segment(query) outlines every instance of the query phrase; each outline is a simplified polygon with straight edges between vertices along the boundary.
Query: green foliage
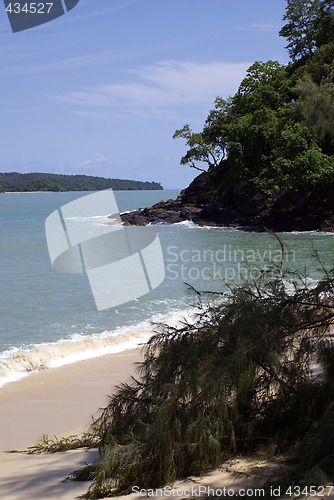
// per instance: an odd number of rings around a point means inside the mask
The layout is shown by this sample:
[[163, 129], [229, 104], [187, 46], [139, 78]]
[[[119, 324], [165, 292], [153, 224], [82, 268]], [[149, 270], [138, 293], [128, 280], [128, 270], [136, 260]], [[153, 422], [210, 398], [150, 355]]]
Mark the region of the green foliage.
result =
[[[198, 314], [195, 323], [185, 323], [179, 328], [162, 326], [147, 344], [144, 361], [140, 366], [140, 378], [118, 388], [94, 426], [100, 441], [101, 460], [93, 474], [93, 483], [87, 498], [129, 493], [134, 485], [145, 488], [160, 487], [186, 475], [201, 474], [217, 466], [223, 458], [237, 452], [254, 451], [265, 444], [280, 454], [308, 436], [311, 441], [315, 439], [323, 417], [329, 422], [328, 412], [332, 412], [330, 404], [334, 397], [333, 368], [333, 345], [329, 331], [334, 315], [333, 295], [334, 287], [333, 273], [328, 274], [314, 288], [309, 287], [306, 280], [291, 276], [289, 285], [281, 267], [273, 265], [269, 275], [264, 272], [256, 281], [231, 290], [223, 299], [208, 306], [199, 292]], [[317, 359], [324, 367], [327, 378], [315, 378], [310, 367]], [[318, 446], [315, 453], [318, 461], [323, 458], [322, 448]]]
[[81, 175], [69, 175], [41, 173], [33, 173], [23, 174], [15, 172], [9, 173], [0, 173], [0, 192], [27, 191], [97, 191], [111, 188], [115, 190], [162, 190], [163, 188], [160, 183], [153, 182], [144, 182], [131, 180], [113, 179], [107, 179], [100, 177]]
[[[206, 163], [210, 168], [217, 167], [225, 157], [227, 145], [223, 138], [221, 130], [223, 125], [223, 120], [229, 103], [221, 99], [217, 98], [215, 102], [215, 110], [211, 111], [207, 119], [202, 133], [193, 133], [188, 123], [181, 129], [176, 131], [173, 136], [173, 139], [180, 138], [184, 138], [189, 149], [186, 154], [181, 160], [181, 164], [187, 164], [191, 167], [201, 171], [205, 171], [205, 169], [200, 168], [195, 164], [199, 162]], [[218, 132], [219, 136], [215, 135], [215, 132]]]
[[38, 191], [51, 191], [55, 192], [64, 191], [66, 190], [60, 185], [54, 182], [47, 181], [36, 179], [34, 180], [32, 179], [27, 182], [17, 183], [9, 182], [6, 180], [1, 180], [1, 175], [4, 175], [4, 179], [8, 179], [7, 174], [0, 174], [0, 192], [18, 192], [33, 191], [31, 192]]
[[317, 47], [320, 47], [330, 43], [334, 40], [334, 9], [333, 0], [323, 0], [321, 4], [321, 9], [320, 14], [316, 22], [316, 31], [315, 40], [316, 38]]
[[[329, 183], [334, 176], [334, 165], [331, 146], [333, 139], [332, 120], [332, 83], [324, 79], [321, 88], [315, 84], [307, 86], [300, 79], [293, 93], [289, 91], [286, 70], [277, 63], [270, 61], [266, 63], [256, 63], [250, 68], [237, 93], [222, 112], [218, 107], [210, 113], [202, 134], [217, 148], [223, 142], [228, 145], [228, 156], [223, 173], [225, 184], [229, 183], [238, 186], [241, 182], [254, 192], [262, 191], [269, 194], [283, 188], [287, 191], [304, 189], [319, 184]], [[296, 105], [292, 96], [300, 94]], [[309, 104], [312, 99], [315, 103], [313, 112]], [[310, 89], [315, 88], [315, 94], [311, 95]], [[319, 115], [320, 109], [323, 114]]]
[[316, 38], [317, 30], [319, 19], [324, 10], [322, 8], [323, 0], [287, 0], [287, 7], [283, 20], [287, 20], [288, 22], [280, 31], [280, 36], [287, 38], [288, 42], [287, 48], [292, 59], [295, 60], [301, 58], [308, 58], [313, 56], [317, 47]]
[[237, 114], [242, 115], [248, 113], [252, 113], [258, 110], [263, 106], [276, 111], [287, 101], [288, 83], [285, 77], [286, 73], [285, 68], [276, 61], [270, 61], [264, 62], [255, 62], [247, 71], [247, 75], [241, 83], [238, 91], [233, 98], [233, 114]]
[[329, 156], [334, 156], [334, 62], [328, 68], [329, 75], [321, 80], [320, 86], [314, 83], [310, 76], [306, 75], [298, 82], [294, 90], [299, 97], [296, 108], [301, 114], [304, 123], [309, 127], [314, 127], [316, 131], [323, 151]]
[[189, 149], [180, 162], [199, 169], [198, 162], [208, 167], [209, 172], [216, 170], [219, 175], [213, 175], [213, 191], [218, 191], [228, 187], [238, 191], [241, 187], [250, 191], [271, 194], [280, 190], [291, 191], [307, 190], [330, 184], [334, 178], [334, 106], [333, 102], [334, 32], [333, 0], [288, 0], [284, 20], [288, 21], [279, 33], [289, 40], [288, 48], [293, 61], [286, 68], [275, 61], [255, 62], [249, 69], [236, 94], [227, 100], [216, 98], [214, 110], [210, 111], [201, 133], [194, 133], [188, 125], [174, 134], [174, 138], [184, 138]]
[[[319, 84], [315, 83], [307, 73], [293, 84], [294, 79], [288, 75], [287, 70], [276, 62], [270, 61], [266, 63], [256, 63], [251, 66], [236, 95], [229, 101], [216, 100], [215, 109], [209, 113], [202, 133], [195, 135], [187, 125], [173, 137], [185, 137], [190, 148], [181, 161], [182, 164], [189, 163], [196, 168], [196, 161], [206, 162], [211, 170], [217, 167], [217, 157], [224, 166], [219, 177], [222, 188], [232, 184], [236, 189], [240, 185], [246, 185], [250, 191], [270, 194], [281, 189], [292, 191], [308, 189], [314, 186], [330, 184], [334, 177], [334, 146], [333, 65], [324, 65], [319, 60], [317, 69], [323, 76]], [[214, 152], [215, 161], [211, 161], [208, 151]]]
[[319, 421], [314, 424], [312, 431], [308, 432], [301, 444], [297, 448], [293, 458], [297, 463], [300, 474], [305, 474], [308, 470], [308, 474], [312, 474], [315, 469], [321, 469], [323, 473], [327, 475], [329, 480], [334, 474], [334, 428], [333, 424], [334, 420], [334, 399], [327, 405], [325, 410]]
[[60, 452], [64, 452], [70, 450], [85, 448], [94, 448], [98, 446], [99, 442], [95, 433], [87, 432], [82, 435], [83, 436], [72, 435], [66, 438], [50, 437], [46, 435], [43, 435], [41, 440], [35, 445], [28, 447], [27, 450], [19, 451], [13, 450], [8, 453], [25, 453], [30, 455], [46, 453], [52, 454]]

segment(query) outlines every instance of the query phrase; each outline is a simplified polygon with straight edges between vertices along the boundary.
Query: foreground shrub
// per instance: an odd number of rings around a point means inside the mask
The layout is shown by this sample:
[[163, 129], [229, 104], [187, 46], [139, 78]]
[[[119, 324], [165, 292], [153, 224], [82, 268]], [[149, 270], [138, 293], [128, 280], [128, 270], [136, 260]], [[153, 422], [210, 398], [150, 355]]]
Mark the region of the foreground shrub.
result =
[[[157, 488], [188, 475], [201, 474], [219, 465], [224, 458], [238, 452], [252, 452], [264, 446], [276, 453], [284, 453], [295, 443], [297, 451], [314, 447], [313, 459], [298, 462], [304, 472], [324, 460], [327, 476], [333, 478], [333, 446], [313, 446], [319, 439], [326, 439], [321, 429], [323, 424], [330, 425], [334, 402], [333, 342], [330, 329], [334, 316], [333, 292], [334, 286], [333, 273], [325, 273], [324, 279], [312, 288], [305, 279], [283, 276], [280, 267], [273, 266], [269, 273], [262, 273], [258, 280], [233, 289], [227, 294], [214, 296], [214, 302], [208, 305], [202, 294], [198, 293], [198, 312], [194, 323], [184, 322], [180, 327], [160, 326], [145, 348], [145, 357], [139, 368], [140, 377], [117, 388], [94, 426], [100, 445], [101, 459], [93, 474], [93, 483], [87, 495], [90, 498], [129, 493], [134, 485], [144, 488]], [[318, 375], [312, 370], [317, 362], [320, 371]], [[333, 431], [328, 438], [332, 444]]]

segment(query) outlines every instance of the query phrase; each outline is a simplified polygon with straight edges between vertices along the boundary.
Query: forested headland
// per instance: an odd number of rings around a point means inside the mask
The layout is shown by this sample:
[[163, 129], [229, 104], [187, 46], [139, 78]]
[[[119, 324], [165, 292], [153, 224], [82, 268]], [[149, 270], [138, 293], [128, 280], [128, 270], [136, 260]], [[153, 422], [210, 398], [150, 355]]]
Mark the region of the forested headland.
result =
[[0, 173], [0, 192], [16, 192], [39, 191], [51, 191], [55, 192], [66, 191], [95, 191], [107, 189], [122, 190], [162, 190], [163, 188], [160, 183], [154, 182], [145, 182], [133, 180], [115, 179], [109, 179], [101, 177], [82, 175], [71, 175], [43, 173], [24, 173], [11, 172], [9, 173]]
[[187, 150], [180, 163], [202, 172], [181, 194], [177, 200], [160, 204], [142, 211], [124, 216], [124, 222], [137, 225], [151, 223], [173, 223], [188, 219], [200, 225], [213, 225], [261, 231], [268, 229], [276, 231], [334, 231], [334, 21], [332, 0], [288, 0], [284, 19], [286, 23], [279, 32], [287, 41], [287, 46], [291, 59], [288, 65], [283, 65], [276, 61], [257, 61], [249, 68], [235, 95], [226, 99], [216, 97], [214, 109], [209, 112], [202, 131], [194, 132], [188, 123], [174, 133], [174, 138], [185, 140]]
[[214, 109], [208, 115], [202, 132], [193, 132], [188, 124], [175, 132], [174, 138], [184, 138], [189, 149], [180, 162], [199, 170], [219, 171], [214, 177], [214, 188], [221, 193], [227, 187], [234, 190], [246, 189], [253, 193], [271, 194], [280, 190], [297, 191], [327, 185], [333, 182], [334, 174], [334, 21], [332, 0], [289, 0], [284, 19], [286, 23], [280, 31], [280, 35], [286, 38], [291, 61], [286, 67], [276, 61], [256, 62], [250, 67], [236, 94], [228, 99], [216, 98]]

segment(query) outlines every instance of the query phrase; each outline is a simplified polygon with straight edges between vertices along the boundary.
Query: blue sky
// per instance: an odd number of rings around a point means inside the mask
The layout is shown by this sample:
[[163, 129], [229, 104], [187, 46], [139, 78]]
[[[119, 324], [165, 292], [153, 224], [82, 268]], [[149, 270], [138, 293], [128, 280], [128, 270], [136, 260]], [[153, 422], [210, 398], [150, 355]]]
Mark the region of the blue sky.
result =
[[185, 188], [196, 175], [196, 171], [178, 163], [186, 150], [182, 140], [172, 140], [173, 132], [188, 122], [194, 130], [200, 130], [216, 96], [227, 97], [235, 92], [247, 69], [254, 61], [273, 59], [284, 64], [288, 62], [285, 40], [278, 36], [286, 4], [284, 0], [135, 0], [80, 0], [79, 4], [67, 14], [47, 24], [16, 34], [11, 33], [3, 2], [0, 6], [1, 138], [1, 156], [0, 171], [43, 172], [90, 175], [160, 181], [165, 188]]

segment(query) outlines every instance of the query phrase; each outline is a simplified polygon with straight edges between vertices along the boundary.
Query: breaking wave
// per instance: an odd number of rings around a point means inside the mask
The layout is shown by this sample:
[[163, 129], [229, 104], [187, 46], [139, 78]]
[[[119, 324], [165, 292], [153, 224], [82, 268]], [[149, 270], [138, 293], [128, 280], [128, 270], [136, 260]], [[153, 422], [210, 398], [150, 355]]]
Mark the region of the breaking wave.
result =
[[8, 383], [22, 379], [32, 373], [51, 368], [59, 367], [68, 364], [97, 357], [108, 354], [116, 353], [135, 348], [147, 342], [157, 329], [156, 324], [165, 323], [176, 326], [185, 320], [191, 321], [194, 313], [193, 309], [172, 311], [166, 315], [159, 314], [152, 317], [150, 321], [145, 321], [136, 325], [117, 328], [113, 331], [105, 331], [101, 333], [88, 335], [76, 334], [67, 339], [62, 339], [55, 342], [36, 344], [27, 348], [12, 348], [0, 354], [0, 388]]

